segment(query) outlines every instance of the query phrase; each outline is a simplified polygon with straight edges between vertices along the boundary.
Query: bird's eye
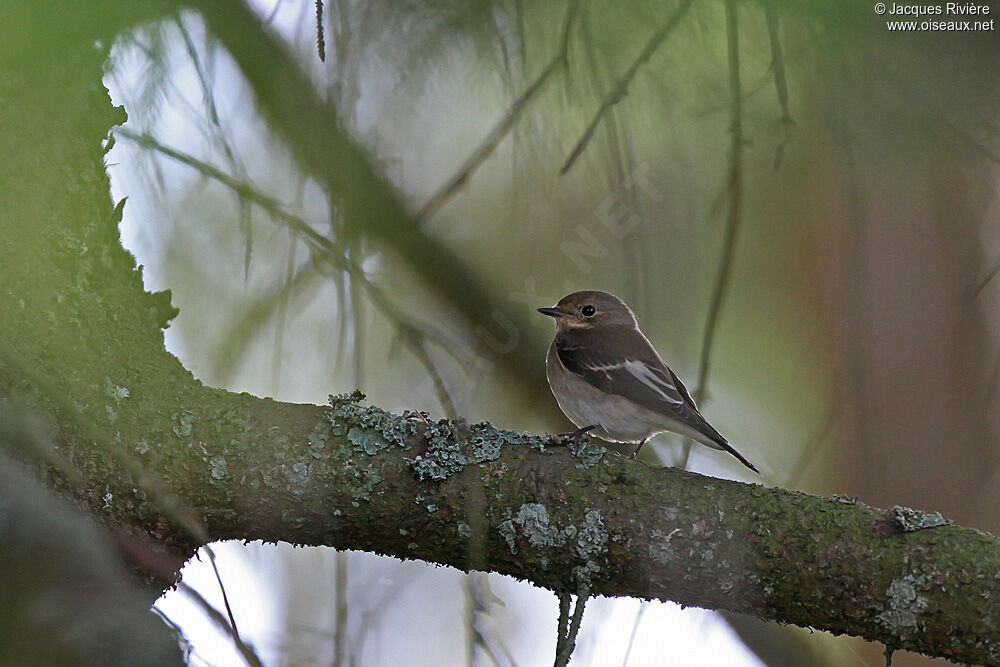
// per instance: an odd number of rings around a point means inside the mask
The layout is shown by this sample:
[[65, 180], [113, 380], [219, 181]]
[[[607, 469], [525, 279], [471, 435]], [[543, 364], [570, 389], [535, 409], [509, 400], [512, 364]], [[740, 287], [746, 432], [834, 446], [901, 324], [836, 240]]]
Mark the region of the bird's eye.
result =
[[596, 310], [592, 305], [586, 305], [581, 309], [581, 313], [586, 317], [590, 317], [595, 314]]

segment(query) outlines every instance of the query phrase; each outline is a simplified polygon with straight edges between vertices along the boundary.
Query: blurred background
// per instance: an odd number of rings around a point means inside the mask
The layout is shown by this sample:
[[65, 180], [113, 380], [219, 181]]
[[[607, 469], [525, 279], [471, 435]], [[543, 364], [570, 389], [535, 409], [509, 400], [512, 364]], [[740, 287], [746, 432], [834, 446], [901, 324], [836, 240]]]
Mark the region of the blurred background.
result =
[[[369, 164], [401, 193], [417, 225], [490, 287], [497, 317], [489, 330], [472, 327], [419, 263], [429, 261], [370, 233], [365, 212], [326, 192], [298, 151], [259, 109], [253, 85], [197, 12], [185, 12], [118, 36], [107, 64], [105, 86], [129, 115], [108, 158], [114, 200], [126, 197], [122, 242], [138, 258], [149, 290], [170, 289], [180, 313], [166, 333], [168, 346], [203, 383], [286, 401], [324, 403], [327, 395], [359, 388], [379, 407], [483, 420], [518, 430], [564, 431], [571, 427], [548, 396], [541, 371], [553, 324], [533, 311], [576, 289], [603, 289], [625, 298], [662, 356], [701, 400], [702, 411], [764, 474], [753, 478], [734, 460], [663, 434], [643, 451], [647, 461], [820, 494], [856, 496], [868, 504], [915, 506], [994, 533], [1000, 529], [997, 417], [1000, 237], [996, 194], [1000, 74], [996, 33], [891, 33], [867, 3], [814, 1], [787, 3], [661, 2], [420, 2], [328, 0], [320, 5], [298, 0], [252, 0], [252, 9], [287, 47], [320, 96], [338, 111], [330, 120], [366, 149]], [[219, 544], [213, 548], [240, 633], [267, 665], [536, 665], [551, 662], [555, 640], [556, 598], [523, 582], [354, 553], [273, 545]], [[881, 646], [664, 604], [598, 599], [588, 605], [573, 665], [882, 664]], [[242, 664], [242, 657], [185, 591], [174, 591], [156, 605], [188, 637], [191, 664]], [[218, 583], [206, 558], [187, 563], [184, 581], [222, 609]], [[331, 240], [341, 263], [319, 261], [310, 233]], [[335, 153], [321, 157], [345, 172], [366, 167]], [[534, 351], [535, 366], [505, 351], [515, 345]], [[897, 664], [930, 664], [917, 656], [896, 656]]]

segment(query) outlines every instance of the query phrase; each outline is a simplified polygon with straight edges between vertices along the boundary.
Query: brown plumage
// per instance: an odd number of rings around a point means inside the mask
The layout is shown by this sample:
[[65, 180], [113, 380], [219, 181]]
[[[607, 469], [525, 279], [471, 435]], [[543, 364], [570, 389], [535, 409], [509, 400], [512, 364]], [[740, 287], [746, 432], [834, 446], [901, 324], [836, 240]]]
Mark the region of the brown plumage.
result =
[[651, 436], [663, 431], [671, 431], [691, 438], [710, 447], [727, 451], [752, 470], [760, 472], [728, 442], [701, 414], [683, 383], [665, 364], [639, 328], [634, 314], [622, 300], [611, 294], [599, 291], [579, 291], [565, 297], [554, 307], [537, 309], [542, 313], [553, 317], [556, 323], [556, 334], [547, 354], [546, 369], [550, 387], [561, 409], [578, 428], [594, 427], [594, 433], [612, 442], [638, 443], [633, 458]]

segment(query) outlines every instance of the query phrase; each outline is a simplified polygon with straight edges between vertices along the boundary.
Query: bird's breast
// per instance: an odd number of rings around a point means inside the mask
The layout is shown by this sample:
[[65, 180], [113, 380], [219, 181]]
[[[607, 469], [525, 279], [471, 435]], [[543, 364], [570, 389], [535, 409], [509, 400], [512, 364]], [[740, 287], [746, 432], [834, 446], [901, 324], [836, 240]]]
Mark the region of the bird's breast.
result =
[[601, 438], [615, 442], [637, 443], [664, 429], [650, 422], [649, 411], [621, 396], [604, 392], [565, 368], [559, 360], [554, 342], [548, 350], [546, 361], [547, 378], [552, 392], [561, 410], [578, 428], [597, 425], [593, 434]]

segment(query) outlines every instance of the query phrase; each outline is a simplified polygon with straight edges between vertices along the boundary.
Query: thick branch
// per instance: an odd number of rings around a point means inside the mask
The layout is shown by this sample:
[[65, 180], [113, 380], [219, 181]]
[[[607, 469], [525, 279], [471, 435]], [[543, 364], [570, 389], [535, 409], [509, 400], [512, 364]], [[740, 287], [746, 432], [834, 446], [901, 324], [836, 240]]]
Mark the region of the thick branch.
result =
[[204, 443], [215, 440], [209, 456], [160, 469], [168, 485], [201, 510], [201, 519], [213, 538], [258, 539], [352, 549], [506, 574], [557, 591], [574, 591], [586, 583], [595, 594], [672, 600], [687, 605], [752, 614], [761, 618], [859, 636], [891, 646], [972, 663], [1000, 664], [1000, 633], [992, 620], [1000, 617], [1000, 541], [979, 531], [949, 525], [906, 533], [926, 518], [901, 511], [887, 513], [844, 498], [834, 500], [650, 466], [610, 454], [577, 456], [548, 437], [530, 437], [480, 424], [424, 421], [420, 416], [396, 416], [346, 400], [335, 401], [333, 410], [235, 396], [247, 411], [242, 434], [212, 437], [222, 426], [216, 419], [196, 424], [189, 437]]

